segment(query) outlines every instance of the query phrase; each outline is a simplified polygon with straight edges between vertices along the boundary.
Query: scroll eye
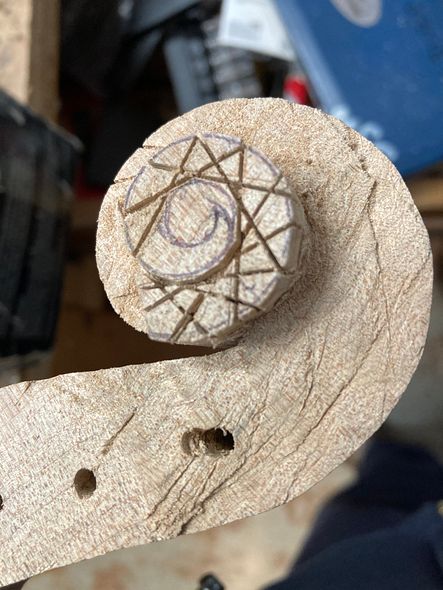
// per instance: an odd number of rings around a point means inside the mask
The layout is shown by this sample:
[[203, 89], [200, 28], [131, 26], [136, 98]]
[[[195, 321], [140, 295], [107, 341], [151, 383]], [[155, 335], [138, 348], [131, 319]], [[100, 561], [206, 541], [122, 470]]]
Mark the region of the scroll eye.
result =
[[148, 165], [143, 167], [132, 183], [126, 196], [123, 212], [128, 247], [142, 269], [138, 286], [142, 312], [145, 316], [146, 330], [152, 339], [187, 344], [216, 345], [235, 336], [249, 322], [262, 313], [268, 311], [296, 279], [299, 268], [299, 257], [302, 243], [304, 214], [301, 205], [280, 170], [263, 154], [234, 137], [216, 134], [181, 138], [155, 153]]

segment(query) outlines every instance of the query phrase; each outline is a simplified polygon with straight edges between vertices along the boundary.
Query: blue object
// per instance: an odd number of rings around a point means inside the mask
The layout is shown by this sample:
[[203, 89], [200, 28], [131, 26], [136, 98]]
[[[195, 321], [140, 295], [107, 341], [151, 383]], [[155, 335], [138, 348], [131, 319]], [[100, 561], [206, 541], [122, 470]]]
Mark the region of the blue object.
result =
[[443, 160], [443, 0], [293, 0], [275, 0], [293, 44], [308, 77], [315, 96], [322, 109], [336, 116], [368, 138], [392, 160], [403, 175], [417, 171]]
[[313, 530], [292, 571], [287, 578], [267, 590], [443, 590], [443, 580], [443, 466], [424, 449], [376, 439], [370, 445], [367, 455], [363, 458], [356, 483], [330, 501], [321, 511]]

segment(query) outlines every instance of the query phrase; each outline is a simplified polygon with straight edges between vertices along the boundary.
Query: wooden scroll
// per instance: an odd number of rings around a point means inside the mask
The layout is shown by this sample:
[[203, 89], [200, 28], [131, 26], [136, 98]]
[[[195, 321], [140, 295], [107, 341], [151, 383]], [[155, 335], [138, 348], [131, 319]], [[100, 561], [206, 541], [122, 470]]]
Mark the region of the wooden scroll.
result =
[[[167, 317], [159, 332], [179, 341], [189, 326], [203, 324], [206, 317], [209, 335], [217, 313], [198, 316], [196, 297], [201, 285], [243, 276], [230, 270], [245, 253], [247, 234], [253, 236], [257, 254], [271, 244], [273, 227], [258, 228], [265, 243], [251, 227], [260, 225], [253, 212], [244, 216], [238, 193], [263, 178], [260, 166], [269, 161], [287, 185], [267, 184], [268, 199], [293, 199], [287, 212], [288, 269], [276, 246], [271, 248], [282, 269], [269, 266], [279, 282], [288, 273], [289, 284], [258, 305], [257, 319], [242, 326], [243, 334], [235, 346], [208, 356], [62, 376], [44, 381], [14, 385], [0, 390], [0, 584], [7, 584], [59, 566], [121, 548], [202, 530], [270, 509], [292, 499], [316, 483], [360, 446], [383, 422], [411, 378], [424, 346], [429, 314], [432, 279], [431, 256], [427, 234], [406, 187], [391, 163], [369, 142], [337, 120], [318, 111], [273, 99], [244, 99], [206, 105], [167, 124], [151, 136], [122, 169], [104, 201], [98, 227], [97, 262], [109, 297], [116, 311], [137, 330], [152, 330], [147, 286], [166, 290], [165, 295], [187, 320], [186, 328]], [[182, 138], [209, 143], [219, 136], [263, 156], [256, 179], [238, 178], [239, 168], [225, 170], [237, 184], [221, 183], [217, 166], [211, 181], [200, 168], [191, 170], [186, 190], [172, 194], [167, 229], [158, 227], [165, 210], [152, 208], [142, 220], [136, 219], [134, 206], [162, 190], [163, 172], [175, 174], [181, 157], [158, 161]], [[163, 249], [156, 231], [193, 244], [215, 228], [213, 210], [219, 210], [217, 230], [224, 232], [222, 241], [211, 244], [198, 260], [212, 260], [208, 273], [188, 256], [185, 279], [165, 275], [181, 270], [171, 249]], [[184, 227], [179, 223], [199, 198], [200, 204]], [[227, 229], [230, 223], [241, 230], [232, 237]], [[184, 302], [178, 297], [188, 289], [193, 294]], [[202, 191], [202, 181], [217, 184]], [[180, 174], [190, 172], [179, 163]]]

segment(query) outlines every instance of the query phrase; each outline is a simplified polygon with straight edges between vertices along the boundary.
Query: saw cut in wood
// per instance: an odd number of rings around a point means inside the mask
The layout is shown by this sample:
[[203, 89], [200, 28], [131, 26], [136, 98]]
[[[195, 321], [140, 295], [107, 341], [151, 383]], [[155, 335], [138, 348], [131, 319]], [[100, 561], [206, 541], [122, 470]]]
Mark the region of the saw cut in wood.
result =
[[245, 144], [239, 138], [213, 133], [206, 133], [181, 138], [155, 153], [146, 165], [141, 165], [123, 200], [119, 202], [128, 248], [140, 263], [137, 280], [140, 312], [146, 316], [146, 331], [151, 338], [184, 344], [217, 345], [243, 332], [247, 323], [270, 308], [293, 284], [300, 266], [302, 239], [307, 230], [300, 201], [292, 192], [285, 178], [266, 156]]
[[9, 386], [0, 390], [0, 584], [9, 584], [50, 569], [119, 549], [199, 531], [268, 510], [296, 497], [327, 475], [377, 430], [405, 390], [423, 351], [428, 324], [432, 285], [432, 261], [427, 233], [404, 183], [392, 164], [368, 141], [337, 120], [320, 112], [276, 99], [238, 99], [206, 105], [164, 125], [126, 162], [104, 199], [98, 226], [96, 263], [115, 312], [136, 329], [172, 342], [200, 342], [231, 347], [201, 357], [59, 376], [52, 379]]

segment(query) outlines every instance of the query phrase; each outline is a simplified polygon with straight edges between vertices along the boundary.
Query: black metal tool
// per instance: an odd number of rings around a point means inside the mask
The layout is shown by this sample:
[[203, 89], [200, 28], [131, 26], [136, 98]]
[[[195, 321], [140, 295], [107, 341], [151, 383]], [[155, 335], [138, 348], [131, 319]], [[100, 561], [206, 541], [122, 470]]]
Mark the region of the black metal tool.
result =
[[217, 578], [217, 577], [212, 574], [205, 574], [200, 580], [198, 590], [225, 590], [224, 586]]

